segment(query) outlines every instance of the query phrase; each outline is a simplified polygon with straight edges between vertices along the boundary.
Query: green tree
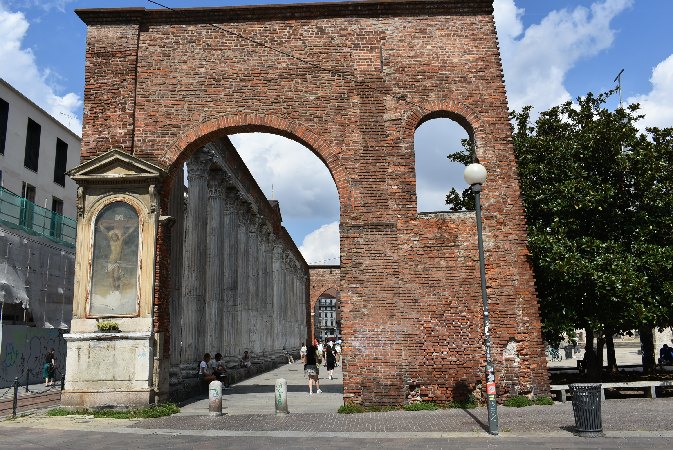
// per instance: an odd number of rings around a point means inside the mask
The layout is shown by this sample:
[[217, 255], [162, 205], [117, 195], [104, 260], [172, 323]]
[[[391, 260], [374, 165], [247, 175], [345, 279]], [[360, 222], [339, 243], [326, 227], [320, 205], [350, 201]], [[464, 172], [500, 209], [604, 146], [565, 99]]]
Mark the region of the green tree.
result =
[[[514, 142], [529, 233], [529, 241], [539, 293], [544, 337], [551, 342], [558, 341], [560, 333], [579, 327], [598, 332], [598, 349], [587, 348], [591, 376], [599, 376], [603, 343], [608, 342], [609, 367], [616, 370], [612, 335], [635, 329], [646, 330], [673, 324], [673, 300], [670, 268], [673, 260], [671, 236], [671, 218], [673, 175], [670, 163], [673, 152], [671, 129], [648, 129], [646, 134], [640, 133], [634, 124], [643, 117], [638, 114], [639, 105], [631, 105], [611, 111], [604, 106], [613, 91], [595, 96], [591, 93], [574, 103], [568, 102], [544, 112], [532, 123], [529, 107], [512, 114], [514, 125]], [[645, 362], [653, 369], [654, 348], [646, 348]]]
[[[529, 242], [540, 302], [544, 339], [557, 345], [563, 333], [571, 334], [575, 328], [586, 328], [588, 371], [591, 378], [599, 378], [602, 365], [603, 344], [608, 344], [608, 367], [617, 370], [612, 336], [638, 328], [645, 344], [643, 360], [647, 370], [654, 370], [654, 352], [651, 328], [673, 326], [673, 148], [673, 128], [652, 128], [641, 134], [635, 125], [642, 117], [636, 104], [610, 111], [604, 106], [613, 91], [597, 95], [591, 94], [549, 109], [533, 121], [530, 106], [512, 114], [514, 144], [528, 226]], [[453, 210], [470, 209], [464, 192], [462, 196], [454, 190], [446, 197]], [[471, 143], [464, 143], [464, 151], [449, 155], [449, 159], [467, 164], [474, 159]], [[597, 334], [598, 347], [593, 349], [594, 330]]]
[[[460, 193], [454, 188], [446, 195], [445, 203], [449, 206], [451, 211], [475, 210], [475, 199], [474, 194], [469, 186]], [[476, 157], [474, 145], [474, 141], [462, 138], [461, 143], [464, 149], [450, 154], [446, 157], [451, 161], [461, 163], [467, 166], [473, 162], [476, 162]]]

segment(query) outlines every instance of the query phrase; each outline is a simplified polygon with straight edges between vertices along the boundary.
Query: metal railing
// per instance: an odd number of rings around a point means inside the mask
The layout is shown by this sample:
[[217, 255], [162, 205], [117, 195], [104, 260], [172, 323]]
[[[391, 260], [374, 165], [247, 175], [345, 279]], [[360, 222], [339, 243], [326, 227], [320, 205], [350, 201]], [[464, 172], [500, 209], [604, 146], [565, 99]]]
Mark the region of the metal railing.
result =
[[40, 207], [29, 201], [4, 188], [0, 188], [0, 224], [4, 224], [14, 228], [18, 228], [31, 234], [43, 236], [57, 243], [74, 247], [76, 240], [76, 221], [72, 218], [63, 216], [45, 208]]

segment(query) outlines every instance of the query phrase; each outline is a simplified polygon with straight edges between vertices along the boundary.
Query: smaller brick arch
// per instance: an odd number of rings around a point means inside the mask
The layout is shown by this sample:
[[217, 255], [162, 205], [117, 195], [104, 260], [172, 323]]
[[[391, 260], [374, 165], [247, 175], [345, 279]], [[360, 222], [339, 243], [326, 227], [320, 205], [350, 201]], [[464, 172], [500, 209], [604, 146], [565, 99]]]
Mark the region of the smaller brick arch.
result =
[[315, 337], [314, 335], [315, 323], [314, 318], [315, 306], [319, 297], [324, 293], [331, 290], [339, 292], [340, 288], [340, 266], [337, 265], [333, 266], [309, 266], [310, 290], [310, 319], [308, 325], [308, 335], [312, 341]]
[[402, 132], [403, 136], [413, 142], [415, 130], [427, 121], [439, 118], [448, 118], [456, 122], [464, 128], [468, 134], [477, 144], [477, 151], [479, 151], [479, 143], [482, 142], [486, 132], [485, 126], [480, 116], [474, 109], [467, 105], [457, 101], [450, 100], [433, 102], [422, 105], [418, 108], [409, 112], [404, 123]]

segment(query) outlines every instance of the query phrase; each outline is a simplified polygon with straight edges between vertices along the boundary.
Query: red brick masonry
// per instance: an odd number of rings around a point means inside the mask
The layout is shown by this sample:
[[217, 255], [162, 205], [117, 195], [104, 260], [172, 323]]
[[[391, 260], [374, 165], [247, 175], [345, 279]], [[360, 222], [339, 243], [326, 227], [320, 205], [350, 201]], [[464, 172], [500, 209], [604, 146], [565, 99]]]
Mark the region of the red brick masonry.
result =
[[[78, 15], [87, 23], [86, 78], [82, 155], [85, 160], [115, 147], [172, 170], [200, 146], [222, 135], [259, 130], [287, 136], [307, 146], [327, 164], [338, 189], [341, 212], [341, 314], [345, 340], [344, 387], [346, 400], [372, 404], [399, 404], [405, 401], [409, 379], [421, 384], [424, 397], [442, 402], [464, 394], [483, 378], [482, 311], [479, 286], [474, 213], [417, 214], [414, 157], [414, 130], [426, 120], [446, 116], [459, 122], [476, 140], [478, 157], [490, 173], [482, 195], [489, 298], [497, 380], [501, 398], [516, 392], [547, 392], [549, 387], [535, 288], [526, 245], [526, 235], [491, 0], [387, 1], [190, 9], [177, 11], [136, 9], [78, 10]], [[269, 47], [287, 52], [304, 61], [273, 51]], [[159, 244], [159, 259], [168, 255]]]

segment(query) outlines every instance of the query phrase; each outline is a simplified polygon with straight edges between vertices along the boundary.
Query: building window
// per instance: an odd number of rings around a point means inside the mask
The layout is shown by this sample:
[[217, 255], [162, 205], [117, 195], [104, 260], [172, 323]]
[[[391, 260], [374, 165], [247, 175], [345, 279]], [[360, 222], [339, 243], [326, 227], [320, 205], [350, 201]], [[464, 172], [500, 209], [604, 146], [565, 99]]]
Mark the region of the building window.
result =
[[65, 186], [65, 176], [67, 160], [67, 156], [68, 144], [57, 137], [56, 150], [54, 172], [54, 182], [61, 186]]
[[29, 118], [28, 119], [24, 163], [24, 167], [36, 172], [38, 171], [41, 126], [36, 122]]
[[0, 154], [4, 154], [6, 141], [7, 128], [9, 107], [9, 103], [0, 97]]
[[56, 239], [60, 239], [62, 234], [63, 210], [63, 201], [56, 197], [52, 197], [52, 212], [55, 214], [52, 214], [50, 228], [50, 236]]
[[28, 183], [24, 182], [22, 184], [22, 197], [20, 210], [19, 225], [27, 228], [32, 229], [33, 225], [34, 209], [35, 205], [34, 205], [36, 193], [36, 188]]

